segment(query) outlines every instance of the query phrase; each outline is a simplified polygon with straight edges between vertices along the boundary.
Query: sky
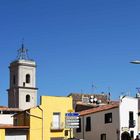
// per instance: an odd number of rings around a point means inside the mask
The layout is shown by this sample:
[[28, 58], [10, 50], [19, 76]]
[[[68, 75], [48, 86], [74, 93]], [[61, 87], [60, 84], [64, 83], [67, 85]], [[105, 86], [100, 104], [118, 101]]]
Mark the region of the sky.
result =
[[128, 63], [133, 60], [140, 60], [140, 0], [61, 0], [4, 0], [0, 0], [0, 66], [1, 64], [0, 73], [0, 105], [7, 105], [8, 98], [7, 97], [7, 90], [9, 87], [9, 65], [17, 56], [17, 51], [21, 46], [22, 40], [24, 37], [24, 45], [29, 51], [28, 53], [30, 58], [35, 60], [37, 64], [37, 88], [39, 88], [38, 93], [38, 103], [40, 95], [65, 96], [73, 92], [80, 93], [99, 93], [104, 92], [106, 93], [111, 92], [111, 100], [117, 100], [121, 94], [126, 94], [131, 96], [135, 96], [137, 92], [136, 88], [140, 86], [140, 65], [135, 65]]

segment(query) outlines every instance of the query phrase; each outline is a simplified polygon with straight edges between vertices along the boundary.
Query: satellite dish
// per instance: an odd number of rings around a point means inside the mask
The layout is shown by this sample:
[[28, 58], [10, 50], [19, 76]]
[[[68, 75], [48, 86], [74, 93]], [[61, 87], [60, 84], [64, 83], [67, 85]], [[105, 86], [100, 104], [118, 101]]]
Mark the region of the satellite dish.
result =
[[140, 93], [137, 93], [136, 96], [138, 98], [140, 98]]
[[94, 102], [94, 97], [92, 96], [91, 95], [89, 100], [91, 104], [92, 103]]
[[102, 101], [101, 100], [97, 100], [97, 104], [100, 104]]
[[93, 102], [97, 102], [97, 98], [92, 99], [95, 101]]
[[90, 98], [94, 98], [93, 94], [91, 97], [90, 95]]

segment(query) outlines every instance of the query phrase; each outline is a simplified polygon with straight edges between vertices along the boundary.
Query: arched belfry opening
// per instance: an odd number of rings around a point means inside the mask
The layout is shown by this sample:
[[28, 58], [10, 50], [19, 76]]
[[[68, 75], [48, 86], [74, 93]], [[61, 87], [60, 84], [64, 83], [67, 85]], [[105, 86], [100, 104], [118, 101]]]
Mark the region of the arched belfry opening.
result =
[[30, 83], [30, 74], [26, 74], [26, 83]]
[[30, 95], [26, 95], [26, 102], [30, 102]]

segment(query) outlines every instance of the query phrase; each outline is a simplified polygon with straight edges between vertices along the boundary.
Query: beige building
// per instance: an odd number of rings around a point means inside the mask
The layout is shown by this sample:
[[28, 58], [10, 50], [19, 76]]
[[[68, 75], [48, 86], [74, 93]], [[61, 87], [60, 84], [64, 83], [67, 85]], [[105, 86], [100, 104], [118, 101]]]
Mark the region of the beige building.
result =
[[80, 127], [74, 131], [74, 136], [80, 139], [89, 140], [94, 140], [92, 139], [99, 140], [131, 140], [129, 139], [134, 140], [138, 134], [138, 99], [136, 98], [125, 96], [124, 96], [120, 98], [120, 101], [115, 103], [111, 103], [107, 105], [98, 106], [98, 107], [87, 110], [86, 110], [79, 112], [80, 114]]

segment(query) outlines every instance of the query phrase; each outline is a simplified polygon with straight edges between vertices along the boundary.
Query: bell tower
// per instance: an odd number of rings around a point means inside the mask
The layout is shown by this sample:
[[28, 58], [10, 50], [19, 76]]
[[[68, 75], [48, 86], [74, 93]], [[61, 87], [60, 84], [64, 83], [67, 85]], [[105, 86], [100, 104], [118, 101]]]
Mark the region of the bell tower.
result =
[[34, 107], [37, 105], [37, 96], [36, 79], [36, 65], [35, 61], [29, 59], [28, 55], [28, 51], [24, 46], [24, 44], [23, 43], [21, 47], [18, 51], [17, 59], [15, 61], [11, 62], [9, 67], [10, 73], [10, 86], [8, 90], [8, 107], [13, 108], [17, 108], [22, 109], [24, 110], [29, 108]]

